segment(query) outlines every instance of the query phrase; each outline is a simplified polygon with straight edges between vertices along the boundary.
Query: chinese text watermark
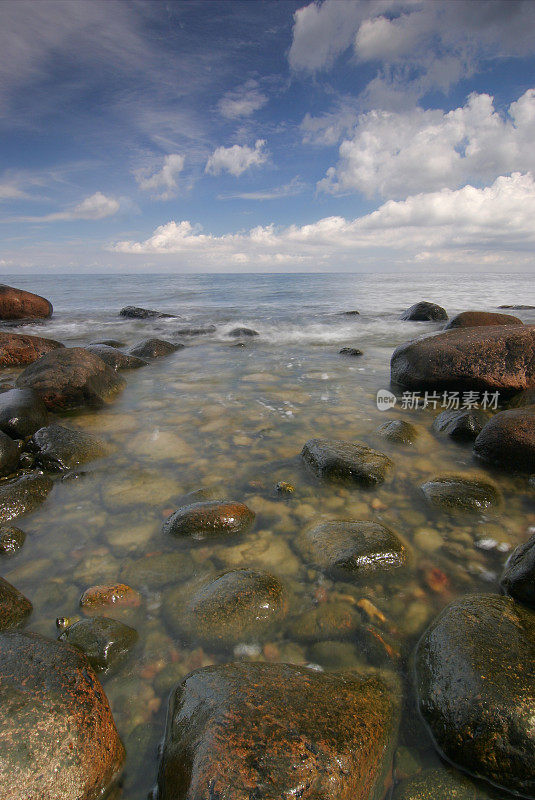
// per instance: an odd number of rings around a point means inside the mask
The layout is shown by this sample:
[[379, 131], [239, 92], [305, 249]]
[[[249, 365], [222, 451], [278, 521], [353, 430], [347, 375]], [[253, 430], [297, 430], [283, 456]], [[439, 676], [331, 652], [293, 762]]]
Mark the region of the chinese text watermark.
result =
[[[428, 409], [459, 410], [472, 410], [476, 409], [489, 410], [497, 410], [499, 400], [499, 392], [475, 391], [445, 391], [441, 393], [425, 391], [403, 392], [400, 401], [400, 408], [406, 410]], [[396, 405], [398, 399], [392, 392], [383, 389], [378, 391], [376, 400], [378, 409], [383, 411]]]

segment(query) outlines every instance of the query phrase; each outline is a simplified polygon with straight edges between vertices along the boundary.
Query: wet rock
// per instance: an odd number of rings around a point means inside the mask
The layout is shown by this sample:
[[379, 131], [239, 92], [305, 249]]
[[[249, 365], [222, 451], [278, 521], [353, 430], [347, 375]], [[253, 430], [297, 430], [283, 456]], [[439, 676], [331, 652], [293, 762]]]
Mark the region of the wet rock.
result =
[[395, 444], [411, 445], [415, 442], [419, 435], [417, 428], [404, 420], [395, 419], [386, 421], [376, 429], [376, 434]]
[[363, 355], [362, 351], [356, 348], [349, 347], [345, 347], [341, 349], [340, 348], [339, 354], [347, 356], [351, 356], [354, 357], [358, 356]]
[[126, 318], [135, 319], [175, 318], [175, 315], [160, 312], [153, 310], [132, 306], [128, 306], [121, 309], [119, 315]]
[[461, 774], [456, 774], [444, 769], [427, 770], [404, 781], [397, 786], [393, 796], [393, 800], [476, 800], [476, 786]]
[[17, 380], [16, 384], [17, 388], [31, 388], [39, 395], [48, 409], [57, 411], [73, 409], [88, 406], [97, 409], [113, 398], [125, 385], [124, 379], [120, 377], [96, 355], [82, 348], [66, 348], [45, 355], [37, 362], [27, 367]]
[[124, 753], [105, 694], [95, 674], [83, 654], [68, 645], [46, 639], [34, 633], [10, 632], [0, 636], [0, 740], [2, 744], [2, 757], [0, 761], [0, 782], [3, 798], [33, 798], [41, 800], [97, 800], [115, 780], [124, 757]]
[[104, 340], [89, 342], [89, 346], [102, 345], [115, 348], [121, 348], [125, 346], [125, 343], [121, 341], [113, 339], [106, 339]]
[[529, 305], [499, 305], [501, 306], [497, 306], [502, 309], [519, 310], [531, 310], [535, 309], [535, 306]]
[[121, 577], [128, 584], [136, 585], [140, 590], [157, 590], [169, 583], [174, 583], [184, 580], [193, 572], [194, 566], [187, 554], [181, 552], [177, 553], [165, 553], [149, 555], [131, 562], [124, 565]]
[[254, 337], [260, 335], [257, 331], [253, 329], [245, 327], [239, 327], [232, 330], [227, 335], [234, 338], [247, 337]]
[[153, 338], [143, 340], [131, 348], [128, 352], [133, 356], [142, 359], [152, 359], [169, 355], [185, 346], [182, 344], [175, 344], [165, 340]]
[[59, 636], [59, 640], [64, 641], [82, 651], [94, 669], [108, 673], [114, 671], [125, 659], [138, 638], [137, 630], [119, 621], [104, 617], [94, 617], [89, 619], [82, 619], [68, 626]]
[[436, 321], [447, 320], [448, 316], [445, 309], [436, 304], [425, 301], [420, 301], [412, 306], [401, 315], [400, 319], [406, 321]]
[[255, 517], [254, 512], [242, 503], [234, 501], [209, 501], [190, 504], [180, 508], [167, 518], [163, 525], [163, 532], [171, 535], [199, 538], [210, 538], [227, 534], [233, 535], [246, 532], [252, 525]]
[[3, 477], [10, 475], [15, 472], [19, 463], [20, 452], [16, 442], [0, 430], [0, 476]]
[[467, 311], [459, 314], [452, 318], [445, 327], [447, 329], [462, 327], [470, 327], [499, 325], [522, 325], [523, 321], [512, 315], [478, 311]]
[[397, 703], [390, 688], [378, 676], [332, 675], [284, 664], [228, 664], [208, 667], [192, 673], [175, 689], [170, 699], [167, 728], [158, 777], [159, 800], [174, 800], [179, 797], [277, 800], [282, 797], [299, 797], [303, 800], [330, 798], [338, 800], [366, 800], [382, 797], [386, 789], [398, 719]]
[[0, 577], [0, 631], [22, 626], [32, 611], [32, 604], [22, 593], [9, 583]]
[[292, 622], [290, 626], [290, 634], [293, 639], [303, 642], [317, 642], [323, 640], [352, 638], [362, 625], [361, 617], [357, 610], [347, 603], [332, 601], [327, 601], [305, 612]]
[[535, 534], [528, 541], [518, 546], [511, 554], [507, 561], [505, 569], [501, 579], [501, 585], [505, 592], [517, 600], [527, 605], [535, 608]]
[[318, 641], [310, 647], [310, 657], [312, 662], [321, 666], [326, 669], [339, 671], [346, 669], [354, 669], [357, 661], [357, 653], [354, 645], [350, 642], [331, 640]]
[[87, 346], [86, 350], [102, 359], [107, 365], [116, 371], [124, 369], [136, 369], [148, 365], [147, 361], [141, 357], [137, 358], [137, 354], [126, 354], [114, 347], [102, 344], [95, 344]]
[[17, 334], [0, 331], [0, 368], [19, 366], [23, 366], [33, 363], [42, 356], [52, 351], [63, 348], [62, 344], [53, 340], [25, 334]]
[[216, 330], [216, 326], [212, 325], [205, 326], [182, 326], [174, 331], [174, 335], [191, 337], [208, 335], [214, 333]]
[[103, 609], [107, 607], [116, 607], [129, 608], [138, 607], [141, 603], [141, 597], [138, 592], [127, 585], [119, 583], [114, 584], [100, 585], [96, 585], [89, 588], [83, 593], [80, 599], [80, 606], [86, 611], [90, 612], [95, 609]]
[[175, 631], [193, 641], [200, 640], [212, 646], [233, 644], [254, 639], [265, 634], [284, 618], [287, 610], [286, 590], [278, 579], [266, 572], [248, 569], [238, 569], [223, 574], [191, 594], [188, 587], [179, 587], [169, 593], [164, 604], [164, 612], [169, 625]]
[[397, 534], [378, 523], [371, 521], [329, 521], [305, 530], [298, 538], [298, 546], [304, 558], [308, 562], [347, 576], [350, 572], [365, 575], [376, 571], [385, 572], [404, 566], [409, 558], [409, 552], [407, 546]]
[[482, 461], [515, 471], [535, 472], [535, 408], [527, 408], [503, 411], [496, 414], [484, 427], [474, 442], [474, 454]]
[[475, 439], [490, 418], [489, 414], [481, 409], [459, 409], [457, 410], [446, 410], [440, 413], [434, 420], [432, 426], [432, 430], [437, 433], [442, 433], [446, 434], [456, 441], [467, 441]]
[[447, 510], [477, 511], [491, 507], [499, 506], [501, 502], [501, 495], [495, 485], [482, 479], [454, 476], [437, 477], [424, 483], [421, 488], [427, 500], [436, 507]]
[[435, 619], [418, 644], [415, 656], [415, 678], [420, 710], [429, 727], [438, 748], [454, 764], [509, 791], [531, 797], [535, 796], [535, 773], [533, 769], [533, 755], [535, 748], [535, 730], [533, 724], [535, 712], [535, 614], [509, 598], [492, 595], [472, 595], [454, 601]]
[[414, 390], [426, 389], [496, 391], [514, 392], [535, 387], [535, 325], [495, 326], [452, 329], [430, 337], [417, 339], [401, 345], [394, 351], [391, 361], [391, 381]]
[[39, 472], [24, 475], [15, 479], [0, 483], [0, 524], [5, 524], [11, 520], [33, 511], [46, 499], [53, 486], [53, 480]]
[[37, 431], [31, 438], [30, 446], [37, 455], [37, 460], [45, 469], [53, 471], [65, 471], [109, 454], [110, 448], [107, 443], [83, 431], [67, 428], [58, 424], [52, 424]]
[[530, 406], [535, 406], [535, 388], [530, 390], [526, 390], [515, 395], [508, 401], [507, 406], [509, 409], [518, 408], [522, 408]]
[[279, 481], [276, 485], [276, 491], [281, 494], [286, 495], [295, 493], [295, 487], [291, 483], [284, 481]]
[[44, 298], [24, 290], [18, 289], [0, 283], [0, 320], [28, 320], [48, 318], [52, 316], [53, 310], [52, 304]]
[[351, 482], [366, 486], [371, 486], [383, 483], [393, 466], [392, 461], [385, 455], [363, 444], [337, 440], [317, 439], [311, 439], [304, 446], [301, 455], [306, 464], [320, 477], [329, 480]]
[[24, 531], [14, 526], [4, 526], [0, 526], [0, 556], [8, 556], [15, 555], [22, 547], [25, 541], [26, 535]]
[[45, 405], [37, 393], [30, 389], [20, 389], [15, 388], [0, 394], [0, 430], [12, 438], [24, 439], [48, 423], [48, 413]]
[[360, 315], [360, 312], [357, 310], [352, 310], [348, 311], [340, 312], [341, 315], [348, 316], [356, 316]]

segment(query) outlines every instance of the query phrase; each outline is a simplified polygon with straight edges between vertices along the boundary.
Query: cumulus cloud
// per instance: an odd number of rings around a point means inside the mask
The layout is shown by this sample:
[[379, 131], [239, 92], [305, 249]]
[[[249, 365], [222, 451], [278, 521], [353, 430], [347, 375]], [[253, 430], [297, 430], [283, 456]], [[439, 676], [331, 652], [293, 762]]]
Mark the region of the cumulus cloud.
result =
[[288, 56], [291, 67], [296, 70], [314, 71], [330, 67], [336, 57], [350, 46], [363, 16], [363, 4], [350, 0], [326, 0], [320, 4], [314, 2], [296, 11], [294, 17], [293, 41]]
[[206, 163], [205, 172], [209, 174], [218, 175], [225, 170], [236, 177], [237, 177], [250, 168], [255, 166], [259, 166], [265, 163], [268, 157], [268, 153], [264, 149], [266, 144], [266, 140], [258, 139], [255, 143], [254, 148], [246, 146], [236, 145], [226, 148], [222, 146], [215, 150]]
[[219, 102], [218, 107], [221, 114], [228, 119], [236, 119], [250, 116], [265, 105], [269, 100], [259, 89], [257, 81], [251, 80], [234, 90], [227, 92]]
[[414, 109], [404, 112], [371, 111], [360, 116], [351, 137], [343, 141], [339, 150], [340, 159], [336, 167], [331, 167], [318, 185], [319, 190], [334, 193], [362, 192], [368, 196], [400, 198], [412, 193], [447, 187], [458, 188], [468, 181], [486, 183], [498, 176], [512, 172], [535, 170], [535, 151], [531, 143], [535, 140], [535, 89], [530, 89], [509, 106], [506, 114], [502, 116], [495, 110], [492, 97], [486, 94], [472, 94], [465, 105], [451, 111]]
[[120, 208], [120, 204], [118, 200], [114, 198], [108, 197], [101, 192], [97, 192], [92, 195], [84, 199], [82, 202], [70, 209], [41, 216], [29, 216], [16, 218], [18, 221], [35, 222], [47, 222], [81, 220], [100, 220], [113, 215], [117, 213]]
[[177, 179], [184, 167], [185, 160], [183, 156], [178, 154], [170, 154], [165, 156], [162, 168], [158, 171], [151, 173], [145, 169], [135, 172], [136, 179], [141, 190], [151, 193], [153, 199], [166, 200], [170, 199], [176, 195], [178, 187]]

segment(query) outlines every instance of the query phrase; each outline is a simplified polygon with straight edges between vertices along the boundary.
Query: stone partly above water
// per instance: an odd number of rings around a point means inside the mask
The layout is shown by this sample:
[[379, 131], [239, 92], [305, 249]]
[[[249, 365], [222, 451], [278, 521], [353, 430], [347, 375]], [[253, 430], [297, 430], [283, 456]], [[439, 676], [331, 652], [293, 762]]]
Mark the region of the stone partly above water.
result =
[[125, 659], [138, 638], [137, 630], [119, 621], [105, 617], [95, 617], [79, 620], [68, 627], [58, 636], [59, 640], [64, 641], [82, 651], [95, 670], [109, 673], [116, 669]]
[[498, 325], [521, 325], [524, 323], [519, 318], [512, 315], [480, 311], [467, 311], [459, 314], [452, 318], [445, 327], [445, 330], [453, 328], [457, 328]]
[[301, 455], [306, 464], [310, 467], [315, 474], [324, 479], [336, 481], [351, 482], [366, 486], [373, 486], [383, 482], [393, 467], [392, 461], [383, 453], [376, 451], [364, 444], [338, 440], [318, 439], [311, 439], [304, 445]]
[[0, 577], [0, 631], [22, 626], [28, 617], [32, 612], [32, 604], [22, 593], [9, 583]]
[[13, 474], [17, 468], [19, 462], [20, 452], [18, 447], [13, 439], [1, 431], [0, 432], [0, 476], [3, 477]]
[[535, 471], [535, 407], [527, 407], [499, 412], [483, 428], [476, 439], [474, 445], [474, 452], [477, 457], [488, 463], [512, 470], [531, 473]]
[[481, 409], [460, 409], [456, 410], [446, 410], [437, 415], [432, 424], [432, 430], [437, 433], [443, 433], [449, 436], [456, 441], [467, 441], [475, 439], [490, 418], [488, 413]]
[[415, 654], [415, 678], [420, 710], [430, 729], [436, 744], [449, 760], [475, 775], [509, 791], [533, 798], [535, 794], [535, 772], [533, 768], [535, 746], [535, 613], [508, 598], [494, 595], [471, 595], [454, 601], [433, 622], [420, 641]]
[[387, 528], [373, 521], [330, 521], [307, 529], [299, 536], [297, 544], [304, 558], [308, 563], [315, 564], [341, 574], [347, 578], [349, 574], [364, 576], [376, 571], [383, 572], [399, 568], [406, 564], [408, 557], [407, 547], [397, 535]]
[[0, 793], [3, 800], [14, 800], [23, 797], [32, 800], [98, 800], [117, 776], [124, 757], [124, 749], [119, 738], [105, 694], [94, 672], [82, 653], [66, 644], [52, 641], [33, 633], [10, 632], [0, 635]]
[[163, 525], [163, 532], [177, 536], [200, 538], [210, 538], [227, 534], [238, 534], [246, 532], [253, 524], [255, 517], [254, 512], [242, 503], [234, 501], [209, 501], [190, 504], [180, 508], [167, 518]]
[[27, 291], [0, 284], [0, 320], [25, 320], [42, 319], [51, 317], [53, 312], [53, 306], [47, 299]]
[[53, 471], [65, 471], [106, 455], [111, 451], [107, 443], [83, 431], [67, 428], [58, 424], [53, 424], [36, 431], [31, 440], [31, 447], [36, 453], [37, 461], [46, 469]]
[[451, 475], [437, 477], [422, 484], [421, 488], [426, 498], [432, 505], [446, 510], [477, 511], [500, 505], [502, 496], [496, 486], [490, 482], [482, 479]]
[[45, 500], [53, 485], [52, 480], [47, 476], [39, 472], [35, 472], [0, 483], [0, 525], [34, 510]]
[[128, 306], [121, 309], [119, 315], [126, 318], [135, 319], [175, 318], [175, 315], [160, 312], [140, 307]]
[[420, 301], [412, 306], [401, 315], [400, 319], [404, 321], [440, 321], [448, 319], [448, 315], [445, 309], [436, 304], [425, 301]]
[[147, 361], [141, 357], [139, 357], [135, 354], [125, 354], [115, 347], [102, 344], [95, 344], [86, 346], [86, 350], [96, 355], [100, 358], [109, 366], [116, 371], [126, 369], [137, 369], [148, 365]]
[[517, 600], [535, 609], [535, 534], [528, 541], [518, 546], [509, 557], [501, 581], [501, 585], [505, 592]]
[[30, 335], [0, 332], [0, 368], [22, 366], [30, 364], [49, 352], [64, 348], [62, 344], [54, 340], [44, 338]]
[[345, 347], [340, 349], [339, 354], [346, 356], [349, 356], [354, 357], [363, 355], [363, 353], [360, 349], [351, 347]]
[[416, 339], [400, 346], [394, 351], [391, 361], [391, 378], [393, 383], [415, 390], [431, 389], [456, 390], [520, 391], [535, 387], [535, 325], [509, 326], [495, 326], [452, 329], [430, 337]]
[[383, 438], [395, 444], [411, 445], [415, 442], [419, 435], [418, 429], [413, 425], [404, 420], [396, 419], [386, 421], [376, 429], [376, 433]]
[[31, 388], [40, 396], [47, 408], [56, 411], [75, 409], [87, 406], [97, 408], [113, 398], [125, 385], [125, 381], [96, 355], [82, 348], [77, 347], [64, 349], [49, 353], [25, 369], [16, 382], [17, 388]]
[[30, 389], [12, 389], [0, 394], [0, 429], [9, 436], [13, 438], [25, 438], [31, 435], [37, 430], [47, 425], [48, 419], [48, 413], [45, 405], [37, 393]]
[[178, 587], [167, 595], [164, 605], [164, 611], [169, 627], [180, 634], [187, 636], [190, 641], [200, 640], [211, 645], [229, 645], [254, 639], [270, 630], [283, 619], [287, 611], [286, 592], [281, 582], [271, 574], [259, 570], [237, 569], [223, 574], [191, 593], [188, 585]]
[[208, 667], [191, 673], [173, 692], [170, 699], [167, 726], [158, 779], [159, 800], [176, 800], [188, 798], [217, 798], [277, 800], [297, 796], [305, 800], [380, 800], [386, 792], [398, 722], [398, 704], [390, 687], [374, 675], [363, 677], [351, 673], [334, 675], [283, 664], [228, 664]]
[[179, 344], [156, 338], [149, 338], [143, 340], [130, 348], [129, 352], [131, 356], [135, 356], [141, 359], [153, 359], [169, 355], [178, 350], [184, 348], [184, 344]]

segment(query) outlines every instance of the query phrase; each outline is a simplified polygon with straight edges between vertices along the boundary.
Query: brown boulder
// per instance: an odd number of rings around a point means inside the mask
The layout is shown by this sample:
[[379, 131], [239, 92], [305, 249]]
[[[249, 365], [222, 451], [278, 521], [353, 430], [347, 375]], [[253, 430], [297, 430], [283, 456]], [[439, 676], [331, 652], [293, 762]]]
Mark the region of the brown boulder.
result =
[[27, 368], [16, 381], [17, 388], [31, 388], [38, 394], [49, 410], [65, 410], [88, 406], [98, 408], [111, 399], [125, 386], [125, 381], [99, 357], [85, 349], [76, 347], [64, 349], [49, 353]]
[[31, 335], [0, 332], [0, 368], [29, 365], [34, 362], [42, 356], [50, 352], [65, 347], [57, 341]]
[[9, 583], [0, 577], [0, 631], [22, 626], [32, 611], [32, 604], [22, 593]]
[[80, 605], [85, 611], [89, 612], [95, 609], [100, 610], [104, 607], [108, 606], [123, 607], [138, 607], [141, 603], [141, 597], [138, 592], [124, 584], [119, 583], [107, 585], [96, 585], [91, 587], [84, 592], [80, 599]]
[[460, 390], [519, 391], [535, 387], [535, 325], [509, 326], [495, 326], [452, 329], [430, 337], [415, 339], [400, 346], [394, 351], [391, 361], [391, 378], [393, 383], [412, 389]]
[[167, 728], [159, 773], [159, 800], [214, 798], [238, 800], [278, 800], [282, 798], [298, 797], [304, 800], [380, 800], [386, 792], [398, 719], [398, 711], [394, 693], [377, 675], [329, 674], [285, 664], [236, 663], [208, 667], [192, 672], [173, 692], [170, 699]]
[[180, 508], [165, 520], [163, 527], [163, 532], [178, 536], [184, 536], [197, 538], [214, 537], [219, 535], [244, 533], [250, 528], [255, 518], [254, 512], [242, 503], [234, 501], [209, 501], [190, 504]]
[[32, 319], [48, 318], [52, 315], [53, 309], [52, 305], [49, 301], [42, 297], [29, 292], [11, 287], [6, 285], [0, 284], [0, 319], [7, 320]]
[[5, 800], [92, 800], [102, 797], [117, 776], [124, 757], [124, 749], [118, 735], [105, 694], [93, 670], [83, 654], [69, 645], [49, 640], [35, 633], [10, 632], [0, 636], [0, 796]]
[[485, 326], [506, 325], [521, 325], [524, 323], [519, 318], [512, 315], [479, 311], [466, 311], [457, 315], [450, 320], [444, 329]]
[[474, 442], [474, 452], [477, 457], [486, 462], [514, 470], [529, 472], [535, 472], [535, 407], [527, 407], [499, 412], [485, 425]]

